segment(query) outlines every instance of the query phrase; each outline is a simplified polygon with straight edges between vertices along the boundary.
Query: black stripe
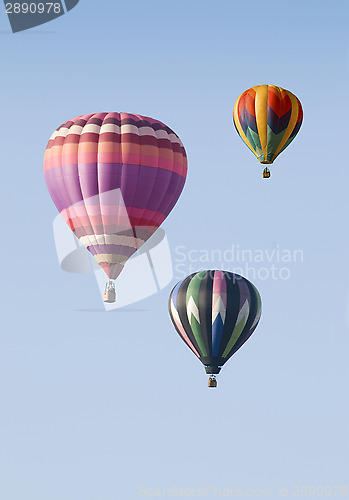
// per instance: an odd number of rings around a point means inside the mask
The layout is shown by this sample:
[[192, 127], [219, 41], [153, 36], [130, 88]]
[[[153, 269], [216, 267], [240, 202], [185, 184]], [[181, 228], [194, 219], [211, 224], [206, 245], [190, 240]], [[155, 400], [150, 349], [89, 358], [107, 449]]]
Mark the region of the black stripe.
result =
[[[227, 300], [226, 315], [220, 347], [218, 353], [221, 358], [225, 349], [230, 339], [235, 326], [239, 311], [240, 301], [240, 292], [238, 284], [236, 280], [239, 275], [225, 271], [224, 273], [227, 285]], [[224, 359], [224, 364], [228, 359]]]
[[254, 330], [251, 330], [251, 327], [256, 317], [257, 312], [258, 308], [258, 302], [256, 293], [254, 288], [250, 282], [246, 278], [244, 280], [249, 289], [250, 295], [250, 309], [248, 319], [244, 328], [240, 336], [231, 352], [227, 355], [226, 361], [232, 357], [235, 353], [249, 338], [252, 334]]

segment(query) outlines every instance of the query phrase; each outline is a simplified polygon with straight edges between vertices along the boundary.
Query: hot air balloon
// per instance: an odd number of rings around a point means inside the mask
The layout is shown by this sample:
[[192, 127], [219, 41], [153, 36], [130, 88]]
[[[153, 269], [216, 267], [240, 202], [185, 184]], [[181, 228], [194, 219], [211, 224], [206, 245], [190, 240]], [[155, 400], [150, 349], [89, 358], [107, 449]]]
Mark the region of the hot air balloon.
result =
[[208, 387], [217, 387], [216, 375], [220, 372], [221, 368], [229, 359], [249, 338], [257, 326], [261, 315], [261, 299], [258, 291], [251, 282], [237, 274], [226, 271], [212, 270], [206, 270], [192, 274], [175, 285], [169, 297], [169, 313], [173, 324], [179, 335], [205, 366], [206, 373], [210, 375], [208, 383]]
[[[258, 85], [247, 90], [236, 100], [233, 112], [233, 122], [240, 137], [256, 156], [262, 164], [271, 164], [276, 158], [293, 140], [297, 134], [302, 123], [303, 113], [301, 104], [297, 97], [287, 90], [273, 85]], [[263, 172], [263, 178], [270, 178], [270, 172], [266, 166]]]
[[183, 189], [187, 172], [187, 159], [184, 147], [178, 136], [162, 122], [151, 118], [127, 113], [103, 113], [80, 115], [59, 126], [49, 140], [44, 157], [44, 174], [49, 193], [55, 205], [73, 232], [86, 247], [108, 276], [104, 300], [110, 302], [115, 301], [115, 280], [119, 275], [128, 259], [146, 242], [171, 212]]

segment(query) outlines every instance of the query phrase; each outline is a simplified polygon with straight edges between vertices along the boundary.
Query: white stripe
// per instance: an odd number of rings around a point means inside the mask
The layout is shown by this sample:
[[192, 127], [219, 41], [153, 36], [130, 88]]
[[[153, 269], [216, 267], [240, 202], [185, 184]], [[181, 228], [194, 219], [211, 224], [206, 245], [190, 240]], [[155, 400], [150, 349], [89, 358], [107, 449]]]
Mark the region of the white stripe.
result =
[[224, 323], [226, 315], [226, 309], [223, 301], [220, 295], [219, 297], [215, 304], [213, 308], [212, 315], [212, 325], [219, 313], [220, 314], [222, 319], [224, 325]]
[[250, 329], [252, 330], [255, 327], [259, 320], [261, 316], [261, 308], [257, 315]]
[[81, 125], [77, 125], [75, 124], [71, 126], [69, 130], [69, 134], [71, 133], [73, 134], [80, 135], [83, 129], [83, 128]]
[[[98, 254], [93, 256], [96, 260], [98, 264], [105, 263], [114, 264], [118, 264], [124, 266], [129, 257], [127, 256], [116, 254], [117, 255], [112, 254]], [[116, 255], [118, 258], [117, 260], [115, 259]]]
[[100, 126], [96, 124], [90, 124], [92, 123], [88, 124], [87, 124], [84, 126], [82, 131], [81, 134], [82, 135], [86, 133], [94, 133], [99, 134], [100, 132]]
[[181, 322], [180, 319], [179, 314], [175, 306], [172, 297], [171, 300], [171, 304], [170, 302], [171, 308], [171, 312], [175, 321], [176, 325], [179, 326], [177, 325], [181, 326]]
[[155, 132], [155, 136], [159, 139], [169, 139], [169, 135], [166, 131], [161, 129], [162, 130], [153, 131]]
[[63, 127], [59, 130], [57, 130], [52, 134], [51, 139], [53, 140], [58, 137], [67, 137], [67, 135], [72, 134], [80, 135], [83, 128], [82, 126], [78, 125], [73, 125], [69, 128], [65, 127]]
[[183, 147], [183, 145], [180, 139], [173, 133], [169, 134], [168, 133], [168, 138], [170, 139], [172, 143], [177, 143]]
[[57, 130], [52, 134], [51, 138], [52, 140], [56, 138], [57, 137], [66, 137], [69, 131], [69, 128], [65, 127], [63, 127], [59, 130]]
[[142, 127], [138, 127], [132, 124], [121, 125], [121, 133], [132, 133], [139, 136], [147, 136], [147, 135], [161, 139], [167, 139], [173, 142], [182, 144], [175, 134], [168, 134], [165, 130], [161, 129], [156, 131], [151, 127], [147, 126]]
[[102, 125], [100, 129], [100, 133], [113, 133], [120, 134], [120, 126], [112, 123], [111, 123], [102, 124]]
[[195, 317], [199, 324], [200, 324], [199, 312], [197, 307], [192, 296], [191, 296], [188, 302], [187, 309], [187, 314], [189, 322], [191, 321], [191, 315], [193, 315]]
[[158, 132], [162, 132], [160, 131], [155, 131], [153, 128], [145, 126], [143, 127], [138, 128], [140, 137], [141, 136], [145, 136], [148, 135], [154, 137], [158, 137]]
[[244, 324], [246, 324], [249, 313], [249, 304], [247, 298], [244, 304], [240, 310], [236, 321], [236, 325], [240, 324], [239, 323], [244, 317], [245, 315], [245, 319]]
[[114, 244], [117, 245], [129, 246], [133, 248], [139, 248], [144, 243], [143, 239], [130, 236], [113, 234], [114, 235], [106, 234], [99, 234], [101, 235], [96, 235], [82, 236], [80, 239], [81, 243], [86, 246], [93, 245], [101, 245], [105, 244], [110, 245]]
[[53, 140], [58, 137], [65, 137], [69, 134], [81, 135], [87, 133], [93, 133], [100, 134], [109, 132], [118, 134], [127, 133], [132, 133], [139, 136], [148, 136], [155, 137], [158, 139], [165, 139], [169, 140], [173, 143], [176, 143], [183, 147], [181, 140], [173, 133], [168, 133], [164, 130], [159, 130], [155, 131], [152, 127], [142, 127], [138, 128], [136, 125], [128, 124], [120, 126], [112, 123], [108, 123], [101, 126], [94, 124], [86, 124], [84, 127], [80, 125], [73, 125], [69, 128], [63, 127], [56, 131], [51, 135], [50, 140]]
[[125, 124], [121, 125], [121, 133], [131, 133], [136, 135], [140, 135], [139, 133], [139, 129], [137, 126], [130, 124]]

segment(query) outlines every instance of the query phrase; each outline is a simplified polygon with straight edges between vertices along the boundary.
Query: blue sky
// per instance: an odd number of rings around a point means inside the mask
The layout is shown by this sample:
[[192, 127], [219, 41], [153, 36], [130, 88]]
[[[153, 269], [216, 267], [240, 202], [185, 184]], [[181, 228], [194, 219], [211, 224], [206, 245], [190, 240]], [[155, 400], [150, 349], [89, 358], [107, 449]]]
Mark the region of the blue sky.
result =
[[[271, 490], [270, 498], [277, 498], [277, 487], [288, 487], [289, 497], [301, 487], [332, 487], [348, 485], [348, 416], [349, 240], [347, 228], [349, 170], [346, 152], [348, 64], [348, 3], [292, 2], [292, 6], [273, 1], [230, 2], [121, 2], [81, 0], [77, 8], [51, 23], [13, 35], [3, 8], [0, 12], [1, 124], [2, 203], [0, 377], [0, 498], [11, 500], [134, 500], [152, 488], [239, 488], [245, 493], [250, 488]], [[43, 152], [53, 130], [72, 116], [97, 111], [123, 111], [151, 116], [165, 122], [179, 134], [187, 150], [189, 165], [187, 183], [177, 205], [164, 225], [176, 268], [179, 248], [223, 251], [237, 245], [246, 250], [302, 249], [304, 261], [290, 263], [288, 280], [253, 279], [262, 296], [263, 314], [255, 334], [220, 372], [218, 390], [208, 391], [205, 371], [173, 329], [167, 313], [167, 299], [175, 280], [159, 293], [133, 306], [105, 314], [93, 275], [73, 275], [59, 270], [51, 227], [56, 211], [46, 189], [42, 169]], [[247, 88], [265, 82], [291, 89], [303, 103], [304, 121], [297, 138], [276, 161], [270, 181], [262, 180], [260, 164], [238, 137], [230, 120], [235, 99]], [[193, 266], [213, 268], [221, 264], [213, 259], [208, 263], [193, 262]]]

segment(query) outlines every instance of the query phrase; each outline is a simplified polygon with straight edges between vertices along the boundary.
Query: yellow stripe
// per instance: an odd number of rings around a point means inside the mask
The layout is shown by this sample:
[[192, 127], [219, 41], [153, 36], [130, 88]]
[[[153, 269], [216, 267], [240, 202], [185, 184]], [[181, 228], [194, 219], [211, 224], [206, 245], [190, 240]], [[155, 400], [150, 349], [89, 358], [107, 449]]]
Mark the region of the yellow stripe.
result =
[[267, 160], [267, 124], [268, 102], [268, 85], [261, 85], [253, 88], [256, 90], [255, 106], [256, 120], [257, 124], [257, 128], [262, 150], [263, 151], [264, 159]]
[[291, 134], [294, 129], [297, 122], [299, 111], [299, 107], [298, 100], [295, 95], [294, 95], [290, 92], [286, 90], [284, 90], [290, 98], [291, 100], [291, 104], [292, 108], [290, 120], [285, 132], [283, 138], [273, 156], [272, 161], [277, 157], [280, 151], [285, 144], [289, 138]]
[[257, 154], [248, 140], [242, 128], [239, 120], [238, 111], [238, 104], [243, 93], [242, 93], [236, 101], [234, 106], [233, 115], [234, 122], [241, 137], [245, 143], [254, 154], [259, 159]]

